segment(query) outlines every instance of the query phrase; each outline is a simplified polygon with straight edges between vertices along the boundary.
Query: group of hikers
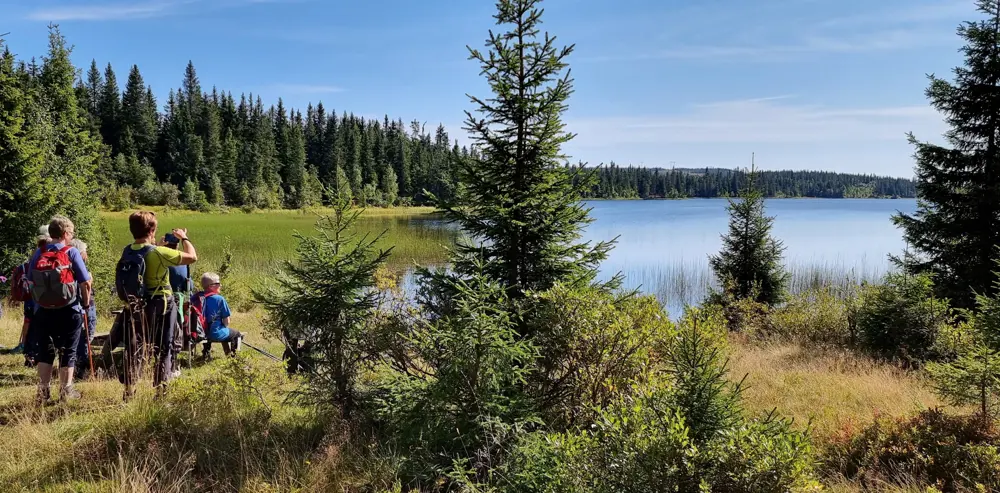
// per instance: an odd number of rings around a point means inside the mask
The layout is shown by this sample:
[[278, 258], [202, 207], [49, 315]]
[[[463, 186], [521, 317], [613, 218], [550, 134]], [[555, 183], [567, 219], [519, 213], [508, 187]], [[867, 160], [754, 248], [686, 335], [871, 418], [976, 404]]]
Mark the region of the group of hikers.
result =
[[[200, 279], [202, 291], [194, 293], [189, 267], [199, 259], [186, 229], [175, 229], [157, 242], [157, 221], [155, 213], [141, 210], [130, 215], [129, 228], [135, 241], [124, 248], [115, 272], [115, 290], [124, 307], [118, 311], [104, 347], [110, 360], [110, 351], [124, 344], [123, 363], [119, 378], [125, 386], [124, 399], [128, 400], [134, 395], [137, 378], [147, 360], [154, 362], [153, 385], [159, 397], [170, 379], [180, 376], [179, 353], [199, 342], [203, 342], [203, 358], [211, 358], [211, 343], [221, 343], [226, 354], [233, 354], [240, 349], [243, 334], [229, 327], [231, 314], [228, 304], [220, 293], [221, 283], [219, 274], [207, 271]], [[50, 381], [58, 357], [59, 401], [79, 399], [81, 394], [74, 386], [74, 379], [82, 378], [94, 369], [91, 345], [96, 332], [97, 312], [94, 302], [92, 276], [87, 267], [87, 245], [76, 238], [74, 225], [67, 217], [57, 216], [40, 228], [35, 251], [12, 275], [11, 298], [24, 304], [24, 318], [20, 341], [15, 351], [24, 353], [26, 365], [37, 368], [39, 378], [37, 401], [41, 405], [51, 400]]]

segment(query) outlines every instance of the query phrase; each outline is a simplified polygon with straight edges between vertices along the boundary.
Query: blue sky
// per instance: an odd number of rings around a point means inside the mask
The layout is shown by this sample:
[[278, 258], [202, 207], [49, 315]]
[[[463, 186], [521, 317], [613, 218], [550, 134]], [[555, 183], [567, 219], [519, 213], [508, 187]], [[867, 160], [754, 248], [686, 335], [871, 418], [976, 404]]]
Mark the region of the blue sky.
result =
[[[913, 164], [905, 133], [912, 130], [920, 139], [938, 141], [945, 126], [923, 97], [927, 73], [946, 75], [961, 61], [955, 29], [961, 21], [979, 18], [971, 0], [545, 0], [545, 29], [577, 48], [569, 60], [577, 84], [565, 120], [578, 137], [564, 149], [575, 160], [656, 166], [746, 166], [752, 151], [763, 169], [820, 169], [911, 176]], [[74, 47], [74, 62], [85, 69], [92, 59], [113, 65], [122, 85], [131, 64], [136, 63], [162, 103], [169, 88], [178, 86], [187, 60], [193, 60], [204, 87], [254, 93], [273, 103], [280, 95], [288, 105], [303, 108], [310, 101], [357, 114], [445, 124], [453, 137], [465, 141], [460, 127], [469, 104], [466, 93], [484, 95], [487, 91], [474, 62], [467, 60], [466, 44], [480, 47], [492, 22], [492, 0], [136, 0], [0, 0], [0, 31], [20, 58], [44, 55], [47, 22], [57, 22]]]

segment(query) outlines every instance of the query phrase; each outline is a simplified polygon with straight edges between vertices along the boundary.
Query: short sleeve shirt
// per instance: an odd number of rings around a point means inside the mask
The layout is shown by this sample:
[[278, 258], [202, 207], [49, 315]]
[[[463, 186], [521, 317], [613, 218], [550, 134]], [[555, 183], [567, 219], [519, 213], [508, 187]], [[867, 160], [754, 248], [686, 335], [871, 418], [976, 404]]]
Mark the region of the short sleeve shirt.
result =
[[[169, 272], [170, 267], [180, 265], [181, 259], [181, 252], [177, 250], [160, 246], [156, 246], [146, 255], [145, 260], [146, 267], [144, 281], [147, 292], [151, 295], [172, 295], [172, 291], [170, 283]], [[143, 245], [131, 244], [132, 250], [140, 250], [148, 245]]]
[[[79, 250], [74, 247], [70, 247], [66, 252], [71, 264], [75, 280], [78, 284], [92, 280], [91, 275], [87, 269], [85, 263]], [[30, 275], [31, 271], [37, 263], [42, 254], [42, 249], [36, 249], [29, 262], [26, 275]], [[56, 243], [45, 246], [46, 251], [58, 251], [66, 246], [62, 243]], [[82, 313], [83, 311], [79, 301], [73, 305], [75, 310]]]
[[204, 305], [202, 309], [203, 316], [208, 327], [208, 338], [212, 341], [221, 341], [227, 339], [229, 335], [229, 329], [225, 325], [223, 321], [225, 318], [231, 316], [231, 312], [227, 302], [223, 296], [216, 294], [205, 298]]

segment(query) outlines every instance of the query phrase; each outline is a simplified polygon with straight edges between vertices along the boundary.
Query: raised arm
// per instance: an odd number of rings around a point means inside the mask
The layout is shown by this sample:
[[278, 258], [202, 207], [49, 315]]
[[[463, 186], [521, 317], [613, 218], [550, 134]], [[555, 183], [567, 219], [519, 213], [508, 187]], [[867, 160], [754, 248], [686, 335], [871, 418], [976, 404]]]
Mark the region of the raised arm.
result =
[[180, 245], [181, 257], [179, 265], [189, 265], [198, 261], [197, 254], [192, 242], [187, 238], [187, 229], [175, 229], [171, 232], [180, 240]]

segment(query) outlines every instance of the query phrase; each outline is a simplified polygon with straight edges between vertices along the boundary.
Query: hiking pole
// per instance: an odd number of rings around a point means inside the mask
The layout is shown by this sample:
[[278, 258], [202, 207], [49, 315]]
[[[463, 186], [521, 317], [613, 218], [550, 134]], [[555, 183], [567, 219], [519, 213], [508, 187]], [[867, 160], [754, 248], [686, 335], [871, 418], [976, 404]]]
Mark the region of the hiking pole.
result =
[[[92, 354], [91, 340], [90, 336], [89, 317], [89, 306], [83, 315], [84, 330], [87, 343], [86, 344], [88, 356], [90, 372], [90, 378], [96, 378], [96, 376]], [[93, 303], [93, 300], [90, 301]]]
[[281, 361], [281, 359], [268, 352], [264, 350], [254, 346], [242, 340], [242, 344], [266, 356], [275, 361]]

